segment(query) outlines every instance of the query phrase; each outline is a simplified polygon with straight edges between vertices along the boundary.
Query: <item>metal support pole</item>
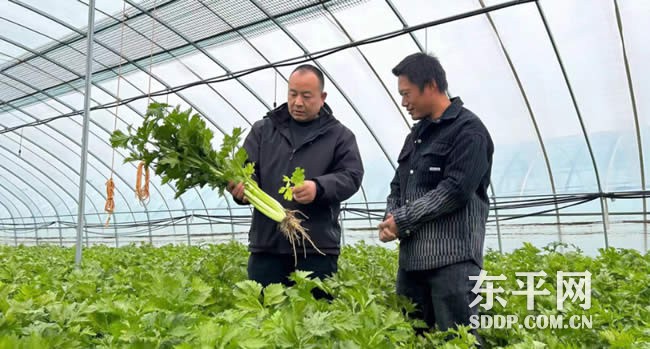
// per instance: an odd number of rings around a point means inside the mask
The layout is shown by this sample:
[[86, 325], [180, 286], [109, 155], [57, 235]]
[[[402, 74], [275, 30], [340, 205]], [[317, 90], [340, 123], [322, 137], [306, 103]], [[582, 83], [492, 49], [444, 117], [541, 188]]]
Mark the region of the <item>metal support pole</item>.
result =
[[[14, 225], [14, 242], [16, 248], [18, 246], [18, 242], [17, 227], [16, 222], [13, 216], [12, 217], [12, 222]], [[11, 215], [11, 212], [10, 213]]]
[[[151, 220], [150, 215], [147, 204], [144, 204], [145, 213], [147, 217], [147, 222], [148, 222], [147, 226], [148, 230], [149, 244], [152, 245], [153, 245], [152, 239], [152, 235]], [[173, 217], [171, 213], [170, 212], [170, 217], [173, 219]], [[174, 236], [176, 231], [173, 227], [174, 234]], [[172, 228], [173, 226], [173, 221], [172, 222]]]
[[58, 226], [59, 239], [60, 247], [63, 247], [63, 237], [62, 228], [60, 222], [60, 216], [57, 216], [59, 222], [57, 222]]
[[601, 197], [601, 204], [603, 208], [603, 223], [605, 228], [604, 232], [605, 246], [607, 248], [609, 247], [608, 238], [608, 232], [610, 228], [609, 213], [608, 209], [607, 198], [605, 197]]
[[[632, 81], [630, 66], [625, 43], [622, 17], [621, 16], [617, 0], [614, 1], [615, 10], [621, 44], [623, 60], [625, 64], [626, 74], [630, 99], [633, 110], [634, 119], [640, 166], [641, 189], [645, 192], [646, 188], [645, 171], [643, 148], [643, 144], [641, 134], [641, 130], [635, 93]], [[648, 251], [648, 241], [647, 204], [645, 195], [644, 193], [642, 202], [643, 208], [644, 253]]]
[[648, 213], [645, 208], [647, 206], [646, 201], [645, 194], [643, 194], [643, 208], [644, 206], [643, 213], [643, 252], [648, 253], [648, 222], [646, 218], [648, 214]]
[[493, 194], [492, 196], [492, 200], [495, 206], [494, 209], [494, 214], [496, 223], [497, 235], [499, 251], [501, 254], [503, 253], [502, 240], [501, 232], [500, 227], [498, 211], [497, 206], [496, 198]]
[[113, 221], [113, 225], [115, 234], [115, 247], [118, 248], [119, 248], [119, 239], [117, 225], [117, 220], [116, 222], [117, 216], [116, 217], [115, 213], [111, 213]]
[[81, 264], [82, 252], [82, 239], [85, 223], [85, 195], [86, 183], [87, 163], [88, 141], [90, 110], [91, 84], [92, 75], [94, 20], [95, 4], [95, 0], [89, 0], [87, 38], [86, 61], [85, 93], [84, 96], [84, 112], [82, 138], [79, 193], [77, 221], [76, 249], [75, 256], [75, 263], [78, 268]]
[[37, 247], [39, 244], [38, 226], [37, 222], [36, 221], [35, 217], [32, 216], [32, 220], [34, 221], [34, 225], [35, 243]]
[[[558, 62], [575, 110], [585, 141], [593, 167], [599, 194], [603, 195], [603, 191], [600, 176], [593, 149], [586, 128], [583, 117], [578, 105], [577, 100], [563, 62], [547, 21], [543, 10], [539, 2], [535, 2], [541, 19], [546, 31]], [[603, 224], [605, 243], [605, 248], [609, 247], [608, 240], [608, 232], [609, 227], [604, 217]], [[604, 205], [604, 200], [601, 199], [601, 211], [604, 216], [606, 216], [606, 209]]]
[[47, 244], [49, 240], [50, 236], [50, 228], [46, 221], [45, 220], [45, 216], [42, 216], [41, 219], [44, 226], [45, 232], [44, 236], [46, 237], [42, 238], [45, 242]]
[[[233, 215], [232, 208], [229, 208], [230, 222], [232, 238], [233, 243], [235, 240], [236, 242], [236, 237], [235, 226], [233, 222], [234, 218]], [[213, 235], [213, 241], [215, 240], [214, 237], [216, 235]]]
[[[561, 226], [560, 219], [560, 211], [558, 207], [557, 200], [557, 195], [555, 192], [553, 195], [554, 200], [554, 204], [556, 208], [556, 219], [558, 230], [558, 240], [561, 244], [563, 241], [563, 235], [562, 231], [560, 227]], [[561, 249], [564, 247], [560, 246]]]
[[494, 214], [496, 222], [497, 236], [498, 241], [499, 251], [502, 255], [503, 251], [502, 244], [502, 238], [500, 228], [498, 211], [497, 206], [496, 196], [493, 184], [491, 180], [490, 181], [489, 190], [490, 188], [492, 202], [494, 203]]
[[[191, 235], [190, 231], [188, 218], [186, 218], [186, 222], [188, 222], [186, 225], [187, 242], [187, 246], [191, 246]], [[193, 220], [194, 216], [194, 212], [192, 210], [192, 216], [188, 217]]]

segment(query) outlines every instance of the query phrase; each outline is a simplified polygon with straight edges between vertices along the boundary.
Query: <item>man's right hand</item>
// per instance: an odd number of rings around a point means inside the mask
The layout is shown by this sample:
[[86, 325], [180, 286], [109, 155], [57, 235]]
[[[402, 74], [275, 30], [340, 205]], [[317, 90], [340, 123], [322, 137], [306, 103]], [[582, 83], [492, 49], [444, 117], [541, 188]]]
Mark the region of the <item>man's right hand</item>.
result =
[[247, 203], [248, 203], [248, 201], [244, 194], [245, 193], [244, 188], [244, 183], [240, 182], [236, 184], [233, 182], [229, 182], [227, 189], [236, 200], [240, 202]]
[[393, 215], [390, 213], [388, 213], [385, 220], [381, 222], [378, 226], [379, 232], [379, 237], [380, 241], [385, 242], [389, 242], [397, 239], [398, 237], [396, 224], [395, 224]]

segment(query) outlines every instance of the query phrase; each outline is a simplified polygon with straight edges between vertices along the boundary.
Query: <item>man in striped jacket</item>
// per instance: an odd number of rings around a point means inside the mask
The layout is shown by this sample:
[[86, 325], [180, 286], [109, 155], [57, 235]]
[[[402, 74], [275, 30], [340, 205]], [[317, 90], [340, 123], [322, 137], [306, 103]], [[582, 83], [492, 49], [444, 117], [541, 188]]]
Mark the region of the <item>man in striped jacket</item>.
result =
[[458, 325], [469, 325], [469, 317], [478, 311], [477, 306], [469, 306], [476, 296], [471, 291], [475, 283], [467, 277], [479, 274], [483, 261], [483, 248], [489, 205], [487, 190], [489, 184], [492, 163], [493, 145], [489, 132], [476, 115], [464, 107], [459, 97], [448, 99], [446, 74], [437, 58], [418, 52], [403, 59], [392, 71], [397, 78], [402, 104], [416, 122], [398, 156], [398, 168], [391, 183], [391, 192], [387, 199], [386, 219], [379, 225], [379, 240], [386, 242], [399, 239], [399, 267], [397, 277], [397, 293], [411, 298], [418, 306], [418, 315], [432, 328], [436, 326], [443, 331]]

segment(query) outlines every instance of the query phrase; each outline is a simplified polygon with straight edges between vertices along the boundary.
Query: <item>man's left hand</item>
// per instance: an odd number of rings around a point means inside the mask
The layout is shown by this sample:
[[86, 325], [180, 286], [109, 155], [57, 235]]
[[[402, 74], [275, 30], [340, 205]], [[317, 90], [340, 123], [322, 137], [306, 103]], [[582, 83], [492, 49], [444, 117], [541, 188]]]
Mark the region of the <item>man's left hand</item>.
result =
[[298, 203], [303, 204], [310, 204], [315, 200], [317, 192], [317, 187], [315, 182], [310, 180], [305, 180], [301, 186], [293, 188], [293, 197]]
[[380, 240], [383, 242], [389, 242], [394, 240], [398, 238], [398, 229], [393, 216], [389, 213], [384, 221], [380, 223], [378, 227], [380, 232]]

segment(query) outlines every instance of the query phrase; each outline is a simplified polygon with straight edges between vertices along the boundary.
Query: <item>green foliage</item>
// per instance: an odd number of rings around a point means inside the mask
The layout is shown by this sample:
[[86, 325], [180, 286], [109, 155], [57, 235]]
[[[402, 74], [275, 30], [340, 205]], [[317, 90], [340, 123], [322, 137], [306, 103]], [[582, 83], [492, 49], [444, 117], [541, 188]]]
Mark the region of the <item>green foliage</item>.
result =
[[154, 166], [156, 175], [161, 176], [163, 184], [170, 182], [176, 186], [176, 199], [190, 188], [208, 185], [222, 195], [229, 181], [238, 182], [248, 182], [254, 172], [254, 164], [246, 163], [247, 157], [246, 151], [239, 146], [243, 132], [242, 128], [235, 128], [232, 134], [225, 135], [219, 152], [212, 148], [213, 133], [201, 117], [190, 109], [183, 111], [179, 107], [171, 108], [168, 104], [152, 103], [148, 108], [141, 126], [134, 130], [130, 125], [126, 133], [118, 129], [111, 136], [110, 140], [112, 147], [130, 150], [130, 155], [125, 158], [124, 162], [141, 161]]
[[283, 176], [283, 181], [286, 185], [278, 190], [280, 194], [283, 194], [284, 199], [288, 201], [292, 201], [293, 197], [293, 188], [303, 185], [305, 177], [304, 168], [296, 167], [290, 179], [288, 176]]
[[[49, 246], [27, 247], [0, 247], [0, 348], [361, 348], [472, 348], [475, 340], [465, 327], [447, 332], [427, 332], [419, 337], [414, 330], [423, 324], [412, 317], [413, 304], [395, 294], [397, 251], [361, 244], [343, 249], [339, 263], [339, 271], [334, 277], [324, 280], [310, 279], [309, 273], [300, 271], [291, 276], [294, 286], [271, 285], [264, 289], [257, 283], [246, 280], [247, 251], [243, 245], [232, 243], [206, 246], [166, 246], [157, 248], [147, 245], [116, 248], [97, 246], [85, 249], [82, 269], [73, 268], [74, 249]], [[593, 329], [484, 329], [480, 331], [489, 348], [650, 348], [650, 254], [644, 255], [632, 250], [605, 249], [593, 258], [565, 247], [561, 254], [555, 245], [544, 249], [526, 246], [504, 256], [493, 252], [486, 253], [485, 268], [490, 275], [506, 274], [507, 280], [497, 284], [507, 290], [517, 290], [515, 271], [543, 271], [547, 273], [543, 287], [552, 291], [552, 296], [537, 296], [534, 314], [558, 314], [554, 307], [556, 271], [590, 271], [592, 275], [592, 308], [567, 307], [564, 312], [593, 316]], [[495, 302], [495, 307], [483, 314], [518, 315], [520, 319], [532, 313], [526, 309], [526, 296], [508, 296], [505, 308]], [[333, 295], [333, 301], [315, 300], [310, 293], [317, 287]]]

